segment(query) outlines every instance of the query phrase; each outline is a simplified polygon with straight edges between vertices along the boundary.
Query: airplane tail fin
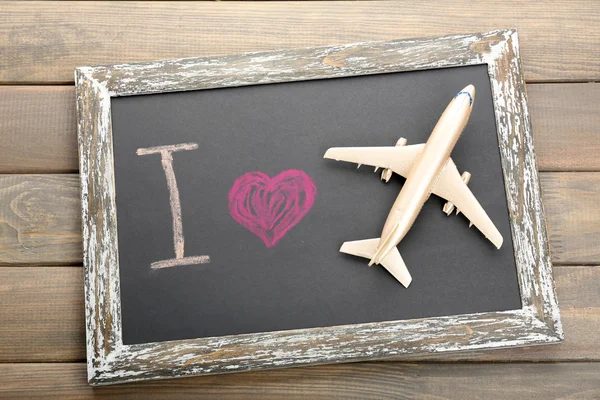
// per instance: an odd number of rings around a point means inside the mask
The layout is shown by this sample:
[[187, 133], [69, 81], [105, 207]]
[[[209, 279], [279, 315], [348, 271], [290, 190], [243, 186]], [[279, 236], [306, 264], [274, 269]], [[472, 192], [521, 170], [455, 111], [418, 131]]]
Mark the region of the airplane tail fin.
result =
[[[404, 287], [408, 287], [413, 280], [399, 252], [395, 246], [380, 262]], [[375, 238], [373, 239], [361, 240], [359, 241], [345, 242], [340, 249], [340, 252], [365, 258], [372, 259], [377, 252], [379, 246], [380, 238]]]

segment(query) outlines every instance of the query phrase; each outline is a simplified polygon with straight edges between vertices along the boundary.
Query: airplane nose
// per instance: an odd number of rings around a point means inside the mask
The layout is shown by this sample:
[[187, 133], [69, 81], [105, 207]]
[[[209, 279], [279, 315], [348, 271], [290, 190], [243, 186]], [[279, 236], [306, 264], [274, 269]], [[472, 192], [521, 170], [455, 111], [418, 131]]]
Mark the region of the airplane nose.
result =
[[459, 95], [467, 95], [464, 97], [468, 97], [469, 101], [469, 105], [472, 106], [473, 104], [475, 93], [475, 87], [471, 84], [462, 89], [455, 97], [459, 97]]
[[467, 86], [461, 91], [469, 93], [472, 98], [474, 98], [475, 94], [475, 87], [471, 84]]

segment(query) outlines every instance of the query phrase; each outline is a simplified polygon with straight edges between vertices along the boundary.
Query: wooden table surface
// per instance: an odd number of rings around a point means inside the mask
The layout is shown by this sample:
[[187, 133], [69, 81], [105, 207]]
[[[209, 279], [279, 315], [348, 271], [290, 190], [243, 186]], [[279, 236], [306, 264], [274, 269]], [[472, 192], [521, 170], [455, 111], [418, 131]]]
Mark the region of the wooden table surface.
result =
[[[265, 398], [405, 398], [600, 399], [600, 84], [600, 48], [600, 6], [593, 0], [529, 2], [480, 0], [423, 1], [303, 2], [0, 2], [0, 398], [52, 397], [61, 399], [100, 398], [138, 399]], [[554, 272], [566, 341], [557, 345], [365, 363], [299, 368], [92, 388], [86, 384], [84, 337], [83, 285], [73, 71], [74, 66], [207, 55], [378, 40], [477, 32], [514, 27], [518, 28], [549, 233]]]

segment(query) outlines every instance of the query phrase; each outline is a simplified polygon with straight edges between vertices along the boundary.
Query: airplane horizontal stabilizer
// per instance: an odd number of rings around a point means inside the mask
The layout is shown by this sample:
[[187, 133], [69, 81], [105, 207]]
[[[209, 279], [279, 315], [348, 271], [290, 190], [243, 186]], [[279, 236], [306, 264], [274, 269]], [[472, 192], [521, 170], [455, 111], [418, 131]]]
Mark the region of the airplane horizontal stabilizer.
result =
[[[395, 246], [381, 261], [381, 263], [404, 287], [408, 287], [413, 280], [399, 252]], [[340, 252], [357, 256], [370, 259], [376, 254], [380, 238], [375, 238], [373, 239], [361, 240], [359, 241], [345, 242], [340, 249]]]

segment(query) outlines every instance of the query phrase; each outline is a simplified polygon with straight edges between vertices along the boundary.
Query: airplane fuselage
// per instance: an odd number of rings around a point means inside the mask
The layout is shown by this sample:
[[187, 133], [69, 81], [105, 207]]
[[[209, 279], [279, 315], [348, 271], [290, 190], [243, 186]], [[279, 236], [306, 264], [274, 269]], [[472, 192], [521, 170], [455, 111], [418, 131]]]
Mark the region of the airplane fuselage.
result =
[[403, 186], [385, 222], [377, 251], [370, 264], [377, 264], [405, 237], [428, 198], [448, 161], [451, 153], [470, 117], [475, 91], [473, 86], [469, 85], [455, 96], [441, 116], [433, 130], [422, 152], [414, 162]]

